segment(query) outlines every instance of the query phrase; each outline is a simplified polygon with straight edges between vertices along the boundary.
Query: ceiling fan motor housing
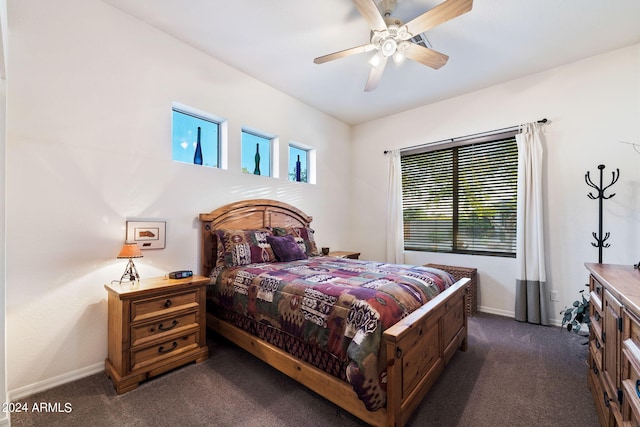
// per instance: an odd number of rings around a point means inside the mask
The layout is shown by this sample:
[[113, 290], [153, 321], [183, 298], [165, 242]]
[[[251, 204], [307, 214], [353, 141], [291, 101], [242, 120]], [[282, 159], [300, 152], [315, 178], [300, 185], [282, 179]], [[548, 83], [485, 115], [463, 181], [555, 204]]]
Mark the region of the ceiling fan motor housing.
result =
[[394, 19], [394, 24], [388, 24], [386, 30], [380, 31], [373, 31], [371, 39], [371, 44], [375, 45], [382, 53], [386, 57], [391, 56], [399, 50], [405, 50], [403, 49], [398, 49], [405, 46], [407, 37], [406, 27], [402, 26], [401, 21]]
[[390, 15], [395, 9], [397, 5], [397, 1], [395, 0], [383, 0], [380, 2], [378, 7], [383, 17], [386, 17]]

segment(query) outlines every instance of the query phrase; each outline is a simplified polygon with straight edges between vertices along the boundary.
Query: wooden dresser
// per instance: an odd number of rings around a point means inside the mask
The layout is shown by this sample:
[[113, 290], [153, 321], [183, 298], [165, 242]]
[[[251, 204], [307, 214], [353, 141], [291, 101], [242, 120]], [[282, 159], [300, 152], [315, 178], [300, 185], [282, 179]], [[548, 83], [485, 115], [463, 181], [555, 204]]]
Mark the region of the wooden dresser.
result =
[[209, 281], [206, 277], [194, 276], [186, 279], [176, 279], [154, 278], [141, 280], [138, 285], [131, 287], [129, 283], [121, 285], [118, 283], [105, 285], [108, 295], [108, 357], [105, 362], [105, 372], [112, 380], [118, 394], [135, 389], [141, 381], [163, 373], [190, 362], [200, 362], [208, 359], [208, 349], [206, 343], [206, 317], [205, 308], [206, 286]]
[[589, 368], [588, 381], [595, 403], [601, 426], [640, 426], [640, 271], [630, 266], [587, 263], [586, 266], [590, 273], [590, 307], [591, 329], [589, 343]]

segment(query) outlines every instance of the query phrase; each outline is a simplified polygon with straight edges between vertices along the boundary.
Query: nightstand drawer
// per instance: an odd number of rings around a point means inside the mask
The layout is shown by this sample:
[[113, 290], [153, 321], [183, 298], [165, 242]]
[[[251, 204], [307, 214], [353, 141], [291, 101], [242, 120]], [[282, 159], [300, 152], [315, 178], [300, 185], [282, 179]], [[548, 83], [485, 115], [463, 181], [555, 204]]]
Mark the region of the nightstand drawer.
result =
[[164, 334], [176, 334], [190, 328], [198, 328], [197, 313], [199, 312], [195, 311], [186, 314], [138, 325], [131, 328], [131, 347], [142, 345], [149, 341], [157, 339]]
[[131, 302], [131, 321], [133, 322], [145, 320], [164, 315], [181, 310], [198, 307], [198, 292], [193, 290], [192, 291], [181, 293], [168, 294], [153, 298], [136, 300]]
[[197, 332], [195, 332], [190, 334], [161, 342], [154, 346], [131, 352], [131, 360], [132, 370], [135, 370], [156, 362], [161, 359], [173, 356], [187, 350], [198, 348], [197, 339]]

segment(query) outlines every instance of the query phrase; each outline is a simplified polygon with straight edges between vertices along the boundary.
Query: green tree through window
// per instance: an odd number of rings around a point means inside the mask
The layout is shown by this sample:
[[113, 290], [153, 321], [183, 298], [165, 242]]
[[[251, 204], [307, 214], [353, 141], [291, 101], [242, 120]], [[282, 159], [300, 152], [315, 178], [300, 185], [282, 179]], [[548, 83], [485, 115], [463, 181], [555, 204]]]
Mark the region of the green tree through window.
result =
[[515, 257], [516, 231], [517, 166], [517, 148], [515, 138], [511, 137], [506, 139], [458, 146], [437, 150], [405, 155], [401, 157], [405, 250], [479, 254]]

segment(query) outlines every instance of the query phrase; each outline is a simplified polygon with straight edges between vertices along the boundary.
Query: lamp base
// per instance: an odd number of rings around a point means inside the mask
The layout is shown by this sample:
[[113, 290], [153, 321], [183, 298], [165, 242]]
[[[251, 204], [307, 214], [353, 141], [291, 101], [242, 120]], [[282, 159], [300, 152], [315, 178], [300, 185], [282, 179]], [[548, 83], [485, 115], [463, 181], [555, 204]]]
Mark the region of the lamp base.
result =
[[[121, 285], [123, 281], [131, 281], [129, 282], [139, 281], [140, 279], [139, 275], [135, 266], [131, 258], [129, 258], [129, 260], [124, 272], [120, 279], [120, 283]], [[127, 280], [124, 279], [127, 278]]]

